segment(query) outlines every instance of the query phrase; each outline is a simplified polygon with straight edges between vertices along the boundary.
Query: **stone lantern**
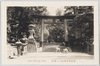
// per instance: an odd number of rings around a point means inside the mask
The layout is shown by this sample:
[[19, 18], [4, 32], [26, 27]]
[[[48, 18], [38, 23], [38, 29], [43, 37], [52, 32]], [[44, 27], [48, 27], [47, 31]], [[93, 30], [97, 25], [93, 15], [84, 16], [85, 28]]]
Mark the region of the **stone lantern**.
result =
[[29, 53], [34, 52], [36, 52], [37, 51], [36, 46], [36, 41], [34, 37], [35, 31], [34, 32], [35, 25], [33, 24], [31, 24], [28, 26], [29, 30], [28, 29], [29, 33], [28, 42], [27, 49]]

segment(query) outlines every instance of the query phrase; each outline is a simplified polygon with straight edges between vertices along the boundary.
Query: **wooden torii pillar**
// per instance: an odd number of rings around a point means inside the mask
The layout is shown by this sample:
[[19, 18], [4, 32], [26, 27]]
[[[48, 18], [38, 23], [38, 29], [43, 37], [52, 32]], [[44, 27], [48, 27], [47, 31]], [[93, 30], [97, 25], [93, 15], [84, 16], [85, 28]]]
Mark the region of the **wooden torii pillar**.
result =
[[68, 35], [67, 24], [67, 19], [64, 19], [64, 25], [65, 37], [65, 42], [69, 41], [68, 40]]
[[41, 44], [40, 47], [43, 47], [44, 37], [44, 25], [45, 19], [42, 19], [41, 22], [41, 42], [42, 46]]

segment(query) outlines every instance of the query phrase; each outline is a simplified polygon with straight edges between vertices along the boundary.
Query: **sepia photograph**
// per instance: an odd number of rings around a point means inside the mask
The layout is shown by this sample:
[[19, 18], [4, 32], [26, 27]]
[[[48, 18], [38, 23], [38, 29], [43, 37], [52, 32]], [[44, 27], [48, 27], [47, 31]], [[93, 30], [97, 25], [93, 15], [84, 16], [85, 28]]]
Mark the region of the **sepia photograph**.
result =
[[[94, 64], [98, 64], [99, 60], [98, 62], [99, 58], [98, 55], [99, 55], [98, 44], [98, 38], [94, 36], [99, 34], [97, 32], [95, 29], [95, 24], [94, 22], [96, 17], [95, 16], [95, 9], [94, 5], [59, 5], [55, 6], [54, 3], [51, 7], [51, 5], [38, 5], [40, 4], [29, 6], [31, 5], [24, 6], [25, 4], [21, 6], [8, 6], [10, 5], [5, 6], [5, 15], [6, 19], [4, 20], [5, 24], [4, 31], [3, 31], [5, 35], [4, 39], [2, 41], [6, 44], [4, 44], [6, 49], [2, 49], [6, 51], [2, 53], [6, 55], [7, 64], [54, 64], [59, 65], [59, 64], [63, 65], [68, 64], [75, 64], [76, 66], [76, 63], [80, 64]], [[95, 53], [96, 49], [98, 54], [97, 55]], [[94, 62], [94, 60], [98, 61], [96, 62]], [[94, 57], [98, 57], [98, 58], [98, 59]], [[11, 2], [9, 3], [8, 1], [9, 5]], [[89, 3], [87, 2], [86, 2], [87, 4]], [[2, 9], [4, 7], [3, 5]], [[97, 41], [95, 40], [96, 38], [97, 40]], [[90, 63], [88, 63], [89, 61], [90, 61]], [[47, 3], [50, 4], [52, 3]], [[97, 46], [97, 50], [96, 48]], [[93, 61], [92, 63], [91, 62], [92, 61]]]

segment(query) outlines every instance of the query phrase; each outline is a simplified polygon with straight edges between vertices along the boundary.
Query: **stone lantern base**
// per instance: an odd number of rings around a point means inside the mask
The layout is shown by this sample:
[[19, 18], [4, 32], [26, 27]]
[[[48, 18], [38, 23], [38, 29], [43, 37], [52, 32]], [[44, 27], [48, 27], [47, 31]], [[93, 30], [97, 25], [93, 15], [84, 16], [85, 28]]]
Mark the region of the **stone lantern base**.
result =
[[28, 39], [27, 50], [29, 53], [36, 52], [37, 52], [36, 45], [34, 41], [34, 39]]

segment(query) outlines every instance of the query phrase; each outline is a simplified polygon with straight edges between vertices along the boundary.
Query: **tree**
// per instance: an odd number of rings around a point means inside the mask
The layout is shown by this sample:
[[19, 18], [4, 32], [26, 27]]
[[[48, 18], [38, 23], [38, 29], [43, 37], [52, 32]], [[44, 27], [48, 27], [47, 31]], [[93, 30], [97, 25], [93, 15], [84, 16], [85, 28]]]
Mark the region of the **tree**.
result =
[[76, 16], [88, 13], [93, 13], [93, 7], [91, 6], [65, 6], [65, 12], [64, 10], [65, 15], [76, 15]]
[[[83, 49], [86, 49], [86, 46], [89, 44], [93, 44], [89, 42], [91, 42], [91, 38], [93, 38], [94, 37], [93, 32], [94, 32], [93, 29], [94, 25], [93, 27], [93, 14], [94, 16], [93, 11], [93, 7], [91, 6], [73, 6], [67, 7], [66, 5], [65, 9], [66, 8], [65, 12], [65, 16], [68, 15], [75, 15], [77, 16], [73, 19], [67, 21], [68, 23], [68, 28], [70, 27], [69, 31], [68, 29], [69, 37], [70, 41], [69, 40], [70, 43], [73, 42], [72, 45], [73, 46], [75, 47], [75, 45], [78, 46], [79, 44], [79, 47], [83, 47], [81, 46], [83, 43], [85, 48]], [[74, 40], [71, 38], [74, 37]], [[71, 12], [70, 10], [71, 8]]]
[[[16, 41], [24, 36], [22, 35], [24, 34], [28, 34], [28, 26], [29, 24], [34, 22], [37, 21], [37, 23], [39, 19], [35, 19], [30, 16], [33, 15], [48, 15], [49, 14], [45, 6], [38, 6], [34, 7], [8, 7], [7, 10], [7, 24], [8, 28], [7, 26], [7, 32], [8, 42], [12, 42], [12, 38], [15, 42]], [[35, 31], [37, 32], [36, 35], [39, 36], [38, 33], [39, 35], [38, 30]], [[39, 27], [36, 27], [36, 29], [40, 27], [37, 25]]]
[[[88, 30], [92, 32], [90, 32], [92, 36], [93, 34], [93, 7], [91, 6], [75, 6], [67, 7], [66, 5], [65, 9], [66, 8], [65, 12], [71, 9], [73, 10], [69, 11], [70, 12], [74, 12], [74, 16], [75, 14], [76, 16], [74, 19], [70, 20], [68, 20], [68, 26], [72, 28], [69, 30], [70, 35], [71, 33], [75, 33], [73, 34], [77, 35], [78, 38], [79, 36], [82, 37], [81, 34], [83, 35], [85, 35], [81, 33], [85, 33], [86, 35], [86, 30], [88, 33]], [[68, 15], [68, 11], [67, 13], [64, 15]], [[69, 14], [72, 15], [72, 13]]]
[[61, 16], [62, 14], [62, 10], [61, 9], [57, 9], [56, 14], [57, 16]]

